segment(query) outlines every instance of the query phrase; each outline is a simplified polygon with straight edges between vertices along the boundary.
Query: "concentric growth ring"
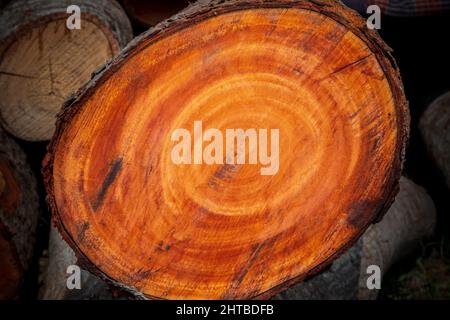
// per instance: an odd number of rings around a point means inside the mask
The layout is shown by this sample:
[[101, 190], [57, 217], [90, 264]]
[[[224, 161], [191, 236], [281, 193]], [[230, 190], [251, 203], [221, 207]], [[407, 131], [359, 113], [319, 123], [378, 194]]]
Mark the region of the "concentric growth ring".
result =
[[[66, 238], [96, 273], [147, 297], [168, 298], [249, 298], [269, 295], [325, 264], [344, 248], [352, 243], [386, 206], [395, 191], [405, 139], [405, 104], [396, 73], [383, 52], [379, 40], [324, 14], [310, 2], [277, 1], [269, 7], [218, 5], [209, 11], [199, 6], [197, 13], [168, 25], [165, 29], [145, 35], [85, 90], [62, 116], [51, 146], [46, 172], [56, 221]], [[245, 148], [246, 163], [226, 163], [227, 152], [223, 154], [223, 164], [193, 163], [194, 144], [203, 138], [195, 135], [194, 125], [200, 121], [203, 135], [208, 128], [223, 133], [221, 145], [226, 146], [226, 129], [259, 129], [279, 130], [279, 137], [268, 139], [268, 156], [272, 144], [278, 142], [278, 170], [273, 174], [261, 175], [262, 163], [250, 164], [251, 148]], [[174, 146], [173, 131], [185, 128], [190, 135], [191, 163], [174, 163], [172, 156]], [[362, 22], [336, 4], [336, 14], [360, 26]], [[204, 139], [202, 153], [209, 143]]]

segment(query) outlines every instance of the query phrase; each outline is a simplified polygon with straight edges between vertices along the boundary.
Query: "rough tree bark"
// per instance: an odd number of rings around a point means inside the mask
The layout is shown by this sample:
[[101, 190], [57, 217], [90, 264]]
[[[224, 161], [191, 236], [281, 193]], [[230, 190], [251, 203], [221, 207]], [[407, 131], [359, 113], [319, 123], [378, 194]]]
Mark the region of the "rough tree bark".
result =
[[421, 117], [419, 127], [428, 152], [436, 165], [444, 177], [448, 188], [450, 189], [450, 92], [447, 92], [432, 102]]
[[[387, 47], [375, 32], [368, 30], [363, 19], [336, 1], [201, 1], [138, 37], [74, 96], [66, 102], [44, 164], [46, 184], [55, 224], [79, 257], [91, 272], [143, 298], [267, 298], [324, 268], [353, 244], [371, 223], [380, 219], [390, 206], [397, 192], [408, 131], [409, 115], [398, 71]], [[228, 128], [279, 129], [279, 170], [273, 175], [261, 175], [262, 164], [235, 164], [235, 149], [218, 156], [213, 164], [179, 165], [171, 161], [172, 135], [176, 128], [185, 128], [191, 135], [194, 121], [201, 120], [207, 128], [216, 128], [223, 133]]]
[[[119, 5], [113, 0], [90, 1], [86, 0], [17, 0], [11, 2], [0, 14], [0, 89], [2, 93], [2, 100], [0, 104], [0, 122], [5, 129], [19, 138], [32, 141], [49, 140], [54, 130], [55, 117], [66, 97], [90, 79], [90, 74], [119, 52], [121, 47], [125, 46], [132, 37], [131, 27], [127, 17]], [[69, 5], [78, 5], [81, 10], [81, 29], [67, 29], [66, 22], [70, 14], [66, 12]]]
[[35, 179], [27, 163], [25, 155], [18, 145], [0, 129], [0, 276], [0, 299], [11, 299], [17, 297], [23, 278], [25, 272], [28, 268], [33, 252], [33, 247], [35, 240], [35, 233], [39, 215], [38, 198]]
[[381, 222], [371, 226], [351, 249], [334, 262], [329, 270], [303, 283], [293, 287], [278, 295], [276, 299], [377, 299], [378, 290], [368, 290], [367, 285], [367, 266], [374, 265], [380, 266], [382, 276], [388, 271], [390, 267], [416, 249], [422, 239], [432, 236], [436, 221], [436, 212], [433, 202], [424, 189], [402, 176], [400, 183], [400, 191], [391, 207]]

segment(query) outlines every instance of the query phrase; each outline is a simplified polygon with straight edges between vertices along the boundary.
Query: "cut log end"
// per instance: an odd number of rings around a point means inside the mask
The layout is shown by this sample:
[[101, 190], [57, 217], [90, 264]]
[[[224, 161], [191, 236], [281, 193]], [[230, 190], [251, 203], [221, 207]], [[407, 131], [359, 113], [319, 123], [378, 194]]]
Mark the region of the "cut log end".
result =
[[[61, 116], [56, 134], [50, 145], [45, 168], [46, 183], [55, 221], [63, 235], [92, 271], [120, 286], [145, 297], [170, 298], [243, 298], [268, 297], [324, 267], [353, 243], [371, 223], [387, 210], [397, 191], [408, 128], [408, 114], [400, 80], [386, 47], [376, 35], [366, 29], [363, 20], [334, 1], [324, 1], [323, 5], [308, 1], [228, 1], [196, 4], [135, 40], [124, 53], [84, 88]], [[184, 128], [194, 142], [203, 139], [205, 148], [210, 143], [199, 132], [214, 129], [223, 135], [216, 152], [226, 145], [226, 129], [268, 129], [268, 147], [279, 142], [278, 167], [267, 175], [262, 174], [268, 163], [249, 164], [251, 149], [246, 149], [244, 164], [230, 161], [238, 150], [224, 151], [211, 165], [194, 158], [197, 147], [192, 147], [194, 164], [175, 164], [171, 157], [174, 146], [173, 131]], [[273, 129], [279, 129], [279, 136], [270, 136]]]
[[[15, 1], [1, 13], [2, 25], [0, 36], [0, 86], [3, 98], [0, 107], [0, 124], [12, 134], [24, 140], [36, 141], [49, 140], [54, 132], [55, 118], [66, 97], [90, 79], [92, 73], [119, 52], [125, 41], [131, 38], [131, 29], [125, 15], [113, 1], [79, 1], [80, 11], [80, 29], [68, 29], [67, 24], [67, 3], [63, 1], [52, 1], [44, 0], [24, 1]], [[24, 17], [18, 20], [17, 16]]]

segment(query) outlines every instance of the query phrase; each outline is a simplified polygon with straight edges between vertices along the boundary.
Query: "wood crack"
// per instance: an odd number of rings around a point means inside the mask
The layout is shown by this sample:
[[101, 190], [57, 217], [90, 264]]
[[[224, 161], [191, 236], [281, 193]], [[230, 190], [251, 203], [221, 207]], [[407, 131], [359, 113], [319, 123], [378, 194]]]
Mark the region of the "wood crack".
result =
[[122, 159], [120, 158], [121, 159], [116, 159], [112, 164], [110, 169], [95, 200], [92, 204], [93, 209], [96, 210], [100, 207], [110, 186], [112, 185], [122, 167]]
[[358, 65], [369, 58], [369, 57], [373, 55], [371, 52], [370, 54], [355, 61], [342, 66], [338, 68], [326, 76], [317, 81], [320, 82], [330, 77], [348, 69], [357, 65]]

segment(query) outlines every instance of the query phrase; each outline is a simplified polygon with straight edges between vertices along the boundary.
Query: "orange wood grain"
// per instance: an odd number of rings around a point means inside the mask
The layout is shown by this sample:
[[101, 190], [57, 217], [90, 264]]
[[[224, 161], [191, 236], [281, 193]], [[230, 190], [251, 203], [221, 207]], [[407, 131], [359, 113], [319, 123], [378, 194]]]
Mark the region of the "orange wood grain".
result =
[[[322, 268], [356, 240], [368, 225], [387, 210], [397, 190], [408, 126], [408, 115], [399, 76], [385, 46], [376, 35], [364, 29], [364, 21], [333, 1], [322, 1], [323, 5], [305, 1], [232, 1], [191, 8], [172, 23], [143, 35], [84, 89], [74, 101], [70, 101], [59, 121], [57, 132], [51, 143], [44, 169], [55, 221], [66, 239], [93, 272], [139, 295], [156, 298], [243, 298], [266, 297]], [[206, 128], [280, 128], [280, 168], [275, 176], [261, 176], [258, 165], [175, 165], [170, 161], [171, 134], [176, 127], [191, 130], [195, 120], [201, 120]]]

